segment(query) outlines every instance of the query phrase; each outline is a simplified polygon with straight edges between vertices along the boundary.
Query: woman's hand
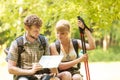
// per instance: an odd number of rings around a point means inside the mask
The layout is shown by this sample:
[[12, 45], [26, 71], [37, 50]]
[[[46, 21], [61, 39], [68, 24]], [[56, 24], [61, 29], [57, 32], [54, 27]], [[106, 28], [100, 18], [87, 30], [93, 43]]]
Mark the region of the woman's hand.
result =
[[86, 53], [84, 54], [79, 58], [80, 62], [85, 61], [89, 60], [88, 59], [88, 54]]
[[83, 30], [85, 27], [82, 21], [80, 20], [78, 20], [78, 27], [82, 28]]

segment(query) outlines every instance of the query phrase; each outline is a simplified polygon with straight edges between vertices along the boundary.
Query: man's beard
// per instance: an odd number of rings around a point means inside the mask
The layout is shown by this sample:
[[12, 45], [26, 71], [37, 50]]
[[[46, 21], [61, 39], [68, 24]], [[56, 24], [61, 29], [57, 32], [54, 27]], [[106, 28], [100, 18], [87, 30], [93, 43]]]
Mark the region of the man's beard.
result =
[[30, 36], [30, 37], [36, 40], [37, 38], [31, 35]]

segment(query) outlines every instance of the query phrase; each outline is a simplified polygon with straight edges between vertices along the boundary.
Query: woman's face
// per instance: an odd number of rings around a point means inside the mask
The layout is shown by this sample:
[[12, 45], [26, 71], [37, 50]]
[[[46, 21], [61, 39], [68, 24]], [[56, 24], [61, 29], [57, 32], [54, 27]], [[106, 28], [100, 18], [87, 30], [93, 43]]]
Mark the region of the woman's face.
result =
[[67, 31], [57, 31], [56, 37], [57, 35], [58, 40], [64, 40], [68, 39], [69, 32]]

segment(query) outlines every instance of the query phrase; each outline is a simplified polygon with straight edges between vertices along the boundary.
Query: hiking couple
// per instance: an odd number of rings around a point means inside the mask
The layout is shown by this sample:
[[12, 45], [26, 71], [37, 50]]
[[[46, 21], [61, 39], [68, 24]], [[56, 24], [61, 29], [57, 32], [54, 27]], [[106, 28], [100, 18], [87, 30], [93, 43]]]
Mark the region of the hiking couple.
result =
[[[77, 64], [83, 61], [87, 60], [87, 54], [84, 54], [80, 57], [77, 56], [78, 52], [76, 52], [74, 45], [75, 41], [79, 49], [83, 48], [82, 47], [81, 40], [77, 39], [71, 39], [70, 32], [70, 27], [71, 27], [68, 21], [66, 20], [62, 20], [58, 21], [55, 27], [57, 39], [57, 42], [51, 43], [49, 46], [48, 41], [48, 40], [45, 36], [41, 35], [40, 34], [42, 25], [42, 21], [39, 17], [34, 14], [33, 14], [25, 17], [24, 21], [24, 25], [25, 33], [21, 36], [17, 38], [12, 42], [10, 47], [9, 50], [7, 58], [8, 62], [8, 69], [9, 73], [14, 75], [14, 80], [82, 80], [82, 74], [81, 76], [78, 66], [77, 68]], [[38, 63], [40, 59], [43, 55], [62, 55], [64, 56], [61, 63], [60, 64], [58, 70], [59, 71], [55, 76], [52, 74], [53, 69], [43, 69], [41, 65], [39, 64]], [[91, 34], [89, 30], [85, 28], [83, 22], [79, 20], [78, 21], [78, 26], [84, 29], [86, 36], [87, 34], [88, 39], [88, 43], [86, 43], [86, 48], [87, 50], [91, 50], [95, 48], [95, 43]], [[55, 46], [58, 45], [55, 43], [59, 43], [59, 50], [58, 52], [58, 48]], [[53, 75], [54, 77], [53, 79]]]

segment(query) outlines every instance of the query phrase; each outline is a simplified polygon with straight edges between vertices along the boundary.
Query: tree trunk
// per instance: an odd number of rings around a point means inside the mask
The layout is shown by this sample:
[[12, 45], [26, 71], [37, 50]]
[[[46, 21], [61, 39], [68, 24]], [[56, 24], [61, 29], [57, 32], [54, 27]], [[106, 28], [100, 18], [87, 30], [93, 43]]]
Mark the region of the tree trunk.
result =
[[106, 51], [109, 45], [110, 41], [110, 35], [105, 35], [103, 41], [103, 50]]

